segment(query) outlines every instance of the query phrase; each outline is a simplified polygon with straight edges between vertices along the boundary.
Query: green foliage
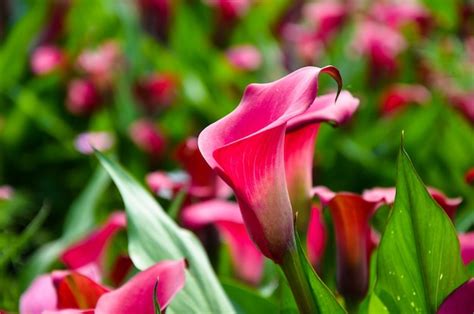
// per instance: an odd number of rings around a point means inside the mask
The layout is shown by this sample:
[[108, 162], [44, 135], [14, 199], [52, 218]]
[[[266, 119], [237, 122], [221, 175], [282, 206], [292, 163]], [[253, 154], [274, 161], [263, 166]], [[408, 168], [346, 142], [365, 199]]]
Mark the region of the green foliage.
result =
[[375, 314], [381, 306], [377, 296], [390, 313], [406, 313], [410, 312], [431, 313], [436, 312], [438, 307], [447, 295], [469, 278], [460, 257], [459, 244], [455, 230], [449, 218], [430, 196], [416, 172], [403, 146], [399, 152], [398, 167], [397, 192], [394, 206], [380, 243], [378, 253], [377, 282], [375, 288], [376, 296], [370, 301]]

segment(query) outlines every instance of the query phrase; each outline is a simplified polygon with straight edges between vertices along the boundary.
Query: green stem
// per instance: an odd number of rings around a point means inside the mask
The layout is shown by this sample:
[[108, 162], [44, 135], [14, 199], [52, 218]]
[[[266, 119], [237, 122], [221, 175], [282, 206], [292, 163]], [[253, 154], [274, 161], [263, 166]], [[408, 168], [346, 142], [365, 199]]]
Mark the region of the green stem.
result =
[[319, 313], [317, 304], [312, 295], [310, 284], [304, 272], [303, 264], [301, 258], [296, 249], [290, 250], [280, 265], [283, 271], [291, 289], [299, 310], [303, 314], [315, 314]]

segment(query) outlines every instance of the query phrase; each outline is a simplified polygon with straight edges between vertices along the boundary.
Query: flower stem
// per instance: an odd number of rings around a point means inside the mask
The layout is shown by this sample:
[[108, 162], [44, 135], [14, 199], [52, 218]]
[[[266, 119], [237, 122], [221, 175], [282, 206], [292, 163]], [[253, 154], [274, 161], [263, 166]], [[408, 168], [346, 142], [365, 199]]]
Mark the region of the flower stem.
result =
[[301, 258], [296, 249], [295, 249], [288, 252], [280, 266], [284, 273], [301, 314], [314, 314], [319, 313], [317, 304], [312, 295], [310, 284], [305, 274]]

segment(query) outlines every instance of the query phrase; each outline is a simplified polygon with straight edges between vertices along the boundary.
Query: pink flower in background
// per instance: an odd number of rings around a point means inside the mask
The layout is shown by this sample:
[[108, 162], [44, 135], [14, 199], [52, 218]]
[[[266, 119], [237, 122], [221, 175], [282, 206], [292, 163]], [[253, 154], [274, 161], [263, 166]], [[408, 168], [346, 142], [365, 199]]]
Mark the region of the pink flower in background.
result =
[[57, 47], [47, 45], [49, 46], [40, 46], [34, 50], [31, 56], [31, 68], [33, 72], [38, 75], [44, 75], [53, 72], [61, 67], [64, 62], [64, 56], [62, 51]]
[[154, 123], [150, 121], [145, 119], [141, 119], [134, 122], [130, 129], [130, 136], [135, 145], [143, 151], [147, 153], [152, 157], [156, 157], [160, 156], [163, 152], [165, 148], [165, 139], [158, 129], [155, 127]]
[[397, 66], [396, 58], [406, 47], [406, 42], [402, 35], [398, 32], [383, 24], [370, 21], [364, 21], [359, 25], [352, 45], [357, 52], [368, 57], [374, 70], [394, 71]]
[[0, 187], [0, 200], [8, 200], [12, 198], [14, 194], [14, 190], [11, 186], [7, 185], [3, 185], [1, 186]]
[[421, 105], [427, 102], [430, 98], [430, 94], [428, 90], [423, 86], [419, 85], [412, 85], [398, 84], [390, 87], [385, 91], [382, 97], [381, 106], [381, 111], [382, 115], [390, 115], [405, 108], [407, 106], [412, 103], [420, 104]]
[[313, 34], [314, 32], [315, 37], [324, 42], [328, 41], [341, 27], [347, 17], [348, 11], [346, 4], [330, 1], [323, 1], [319, 2], [313, 2], [306, 5], [303, 9], [303, 13], [306, 21], [310, 23], [314, 29]]
[[439, 308], [437, 314], [469, 314], [474, 313], [474, 302], [472, 302], [472, 298], [474, 294], [474, 278], [472, 278], [452, 292], [443, 302]]
[[204, 0], [204, 2], [211, 6], [217, 8], [220, 14], [223, 19], [228, 19], [232, 20], [241, 17], [246, 13], [249, 8], [251, 4], [251, 0]]
[[173, 12], [173, 0], [137, 0], [138, 7], [141, 19], [142, 24], [145, 30], [159, 40], [163, 41], [167, 40], [170, 24], [172, 22]]
[[93, 153], [95, 149], [99, 151], [107, 151], [112, 147], [114, 143], [114, 139], [110, 133], [106, 132], [86, 132], [78, 135], [76, 138], [74, 143], [75, 147], [80, 153], [88, 155]]
[[465, 182], [469, 184], [473, 184], [474, 182], [474, 167], [472, 168], [471, 168], [466, 172], [465, 177]]
[[236, 203], [220, 200], [210, 200], [185, 207], [182, 211], [181, 220], [185, 227], [196, 230], [211, 224], [216, 226], [220, 234], [229, 245], [230, 251], [234, 266], [238, 276], [250, 283], [257, 284], [260, 280], [262, 275], [264, 259], [262, 255], [250, 238], [245, 227], [238, 205]]
[[467, 232], [469, 233], [459, 234], [459, 238], [461, 250], [461, 254], [463, 262], [467, 265], [468, 264], [474, 260], [474, 232]]
[[337, 267], [337, 283], [338, 291], [346, 298], [359, 300], [363, 298], [367, 292], [369, 281], [369, 268], [370, 256], [375, 246], [373, 242], [372, 230], [370, 224], [370, 219], [373, 214], [380, 205], [380, 200], [371, 200], [359, 195], [347, 192], [341, 192], [335, 193], [324, 187], [315, 187], [312, 192], [318, 196], [322, 204], [328, 207], [332, 217], [336, 239]]
[[250, 71], [258, 69], [262, 63], [262, 59], [261, 54], [257, 48], [251, 45], [238, 45], [240, 46], [235, 46], [228, 49], [226, 55], [229, 62], [236, 68], [241, 70]]
[[461, 112], [470, 123], [474, 125], [474, 91], [469, 92], [453, 92], [449, 97], [452, 106]]
[[224, 199], [229, 197], [233, 193], [230, 188], [205, 161], [198, 147], [198, 139], [194, 137], [191, 137], [187, 139], [178, 147], [176, 157], [179, 162], [189, 175], [190, 179], [189, 194], [194, 197], [202, 199], [215, 198], [220, 198]]
[[177, 172], [169, 173], [162, 171], [157, 171], [149, 173], [146, 177], [146, 182], [151, 191], [157, 195], [163, 198], [169, 199], [173, 199], [179, 191], [184, 188], [188, 188], [189, 184], [189, 176], [185, 173], [179, 173]]
[[103, 263], [104, 256], [107, 245], [115, 234], [126, 227], [126, 216], [124, 212], [113, 212], [104, 224], [104, 225], [93, 231], [85, 237], [77, 242], [69, 246], [61, 255], [60, 259], [68, 268], [74, 270], [85, 266], [91, 264], [98, 266], [102, 271], [104, 270]]
[[77, 60], [77, 65], [79, 69], [86, 73], [91, 80], [98, 86], [104, 87], [108, 87], [112, 82], [116, 72], [120, 67], [123, 62], [120, 48], [117, 43], [113, 41], [110, 41], [103, 44], [94, 50], [84, 50], [79, 56]]
[[[432, 197], [438, 204], [442, 208], [443, 208], [450, 218], [453, 219], [457, 208], [462, 202], [462, 198], [449, 198], [443, 193], [437, 189], [432, 187], [427, 187], [428, 191]], [[387, 204], [394, 204], [396, 191], [395, 187], [391, 187], [385, 188], [377, 187], [369, 190], [364, 190], [363, 194], [362, 194], [365, 199], [373, 201], [378, 201], [383, 202]]]
[[322, 211], [319, 207], [313, 206], [311, 210], [310, 220], [309, 221], [307, 235], [307, 251], [309, 260], [316, 269], [320, 264], [326, 247], [327, 233]]
[[[248, 86], [238, 107], [228, 115], [203, 130], [199, 137], [199, 147], [205, 159], [233, 189], [239, 203], [243, 218], [251, 237], [263, 254], [280, 264], [286, 253], [294, 247], [293, 211], [292, 204], [304, 203], [309, 205], [310, 191], [306, 191], [308, 171], [311, 174], [311, 165], [307, 156], [312, 154], [314, 149], [314, 139], [320, 122], [345, 120], [357, 109], [358, 101], [347, 92], [341, 101], [334, 104], [335, 94], [326, 98], [326, 102], [318, 102], [317, 93], [317, 79], [320, 73], [328, 73], [336, 79], [340, 87], [341, 79], [337, 69], [331, 66], [326, 68], [307, 67], [296, 71], [277, 81], [265, 84], [252, 84]], [[309, 212], [309, 208], [295, 207], [294, 210]], [[298, 187], [289, 186], [294, 182], [298, 183]], [[287, 136], [291, 136], [293, 141], [286, 141]], [[297, 139], [298, 145], [294, 144]]]
[[79, 115], [88, 115], [92, 113], [98, 109], [100, 105], [101, 101], [101, 97], [98, 90], [92, 82], [84, 79], [75, 79], [69, 83], [68, 87], [67, 96], [67, 100], [66, 104], [67, 108], [72, 114]]
[[177, 80], [172, 74], [160, 74], [156, 73], [138, 80], [134, 88], [134, 93], [137, 99], [147, 113], [154, 113], [163, 108], [170, 106], [174, 100], [177, 93]]
[[418, 25], [422, 31], [425, 31], [429, 25], [430, 19], [430, 14], [424, 7], [416, 3], [402, 2], [398, 3], [375, 3], [371, 10], [371, 16], [378, 21], [396, 29], [408, 23], [414, 23]]

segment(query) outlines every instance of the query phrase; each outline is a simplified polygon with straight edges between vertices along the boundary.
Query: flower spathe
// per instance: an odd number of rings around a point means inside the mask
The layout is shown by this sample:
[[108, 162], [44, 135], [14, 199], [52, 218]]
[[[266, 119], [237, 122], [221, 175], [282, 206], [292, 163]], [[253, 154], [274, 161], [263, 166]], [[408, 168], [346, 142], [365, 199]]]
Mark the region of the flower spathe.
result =
[[474, 302], [472, 302], [472, 298], [474, 294], [474, 278], [472, 278], [452, 292], [443, 302], [439, 308], [437, 314], [452, 314], [454, 313], [459, 314], [469, 314], [474, 312]]
[[[339, 118], [340, 107], [346, 107], [347, 103], [334, 103], [335, 94], [329, 103], [314, 106], [317, 93], [317, 79], [321, 73], [328, 73], [341, 85], [341, 78], [337, 69], [331, 65], [323, 68], [307, 67], [298, 70], [274, 82], [263, 84], [252, 84], [248, 86], [238, 107], [228, 115], [203, 130], [198, 139], [199, 148], [208, 164], [233, 188], [240, 206], [244, 221], [252, 238], [264, 255], [278, 263], [282, 262], [283, 257], [294, 245], [293, 213], [288, 185], [285, 172], [285, 163], [296, 159], [291, 156], [294, 151], [287, 151], [285, 147], [286, 132], [299, 131], [306, 134], [306, 128], [314, 128], [316, 123]], [[294, 153], [307, 154], [306, 149], [300, 148]], [[310, 144], [306, 141], [302, 141], [304, 146]], [[305, 161], [305, 170], [309, 166]], [[306, 194], [310, 191], [298, 191]], [[294, 170], [298, 175], [302, 172]], [[315, 143], [311, 143], [312, 149]]]

